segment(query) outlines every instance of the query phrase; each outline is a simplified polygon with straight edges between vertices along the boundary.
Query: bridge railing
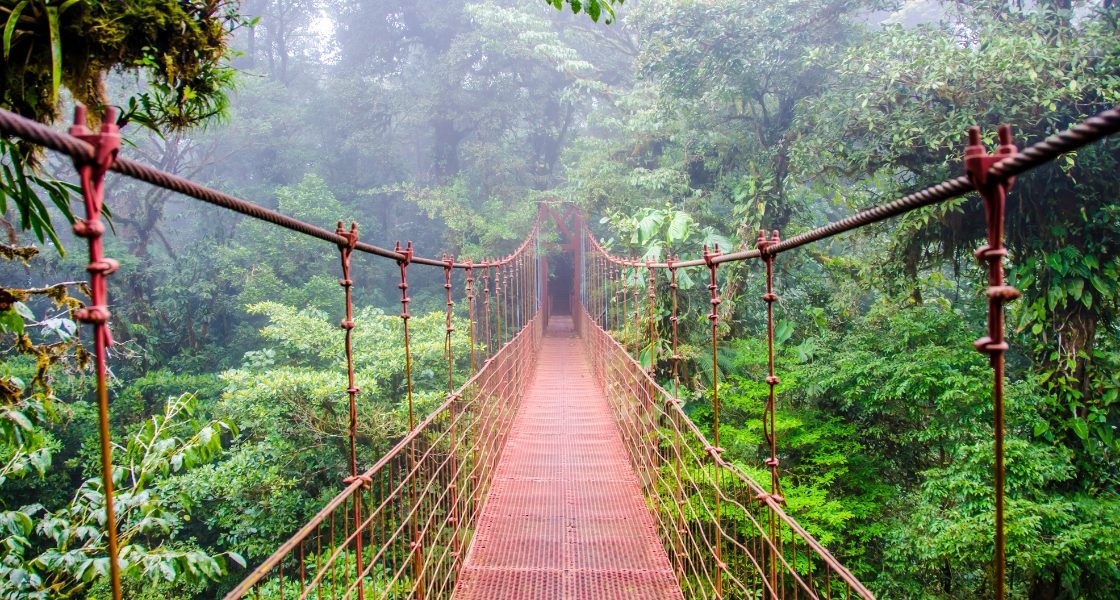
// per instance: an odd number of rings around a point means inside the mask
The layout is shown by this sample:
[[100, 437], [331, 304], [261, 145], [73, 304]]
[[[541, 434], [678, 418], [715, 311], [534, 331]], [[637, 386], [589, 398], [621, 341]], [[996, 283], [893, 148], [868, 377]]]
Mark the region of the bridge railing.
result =
[[872, 598], [872, 594], [815, 539], [782, 510], [780, 503], [735, 465], [727, 461], [682, 410], [680, 401], [658, 384], [634, 357], [580, 306], [580, 329], [596, 374], [616, 416], [633, 467], [639, 476], [647, 501], [656, 518], [661, 539], [687, 598]]
[[542, 334], [542, 318], [539, 312], [468, 381], [422, 421], [371, 468], [361, 474], [225, 598], [229, 600], [240, 598], [449, 598], [474, 529], [525, 386], [531, 374]]
[[[976, 191], [983, 204], [987, 241], [975, 253], [987, 273], [987, 332], [973, 346], [988, 356], [992, 368], [994, 533], [993, 596], [1005, 597], [1004, 355], [1008, 348], [1005, 336], [1005, 304], [1020, 294], [1005, 281], [1003, 264], [1006, 197], [1015, 177], [1120, 131], [1120, 110], [1118, 106], [1020, 150], [1013, 143], [1010, 127], [1000, 127], [998, 148], [990, 154], [977, 127], [970, 128], [963, 156], [965, 174], [783, 240], [778, 231], [760, 231], [754, 247], [725, 252], [704, 246], [701, 258], [638, 259], [612, 254], [586, 226], [578, 250], [580, 325], [595, 368], [616, 413], [634, 466], [644, 484], [647, 497], [660, 522], [661, 539], [672, 558], [686, 596], [708, 598], [871, 597], [871, 593], [782, 509], [784, 502], [776, 425], [778, 375], [776, 365], [774, 265], [777, 256], [802, 246]], [[771, 474], [766, 489], [724, 458], [720, 446], [720, 371], [718, 363], [719, 321], [726, 319], [717, 271], [722, 264], [756, 259], [764, 265], [768, 369], [761, 431], [770, 455], [764, 462]], [[711, 382], [704, 393], [711, 406], [711, 442], [687, 417], [676, 398], [661, 388], [653, 378], [664, 335], [669, 341], [673, 388], [679, 388], [681, 355], [678, 344], [678, 275], [690, 267], [708, 271]], [[660, 275], [667, 275], [670, 300], [658, 304], [657, 282]]]
[[[120, 156], [121, 141], [115, 109], [106, 108], [99, 131], [88, 130], [86, 108], [79, 104], [69, 134], [0, 108], [0, 135], [12, 136], [71, 157], [79, 177], [86, 218], [74, 222], [74, 234], [89, 240], [89, 305], [73, 311], [74, 319], [92, 325], [104, 509], [104, 527], [112, 599], [122, 599], [121, 565], [128, 566], [129, 548], [118, 548], [119, 517], [114, 510], [112, 431], [110, 425], [108, 350], [112, 345], [109, 276], [121, 266], [105, 255], [101, 237], [107, 230], [102, 218], [106, 174], [110, 171], [328, 243], [340, 253], [346, 312], [341, 324], [347, 365], [349, 406], [349, 471], [344, 490], [226, 597], [239, 598], [252, 590], [255, 597], [323, 598], [423, 596], [426, 589], [449, 596], [460, 564], [460, 550], [469, 543], [479, 504], [484, 499], [512, 417], [531, 368], [548, 309], [542, 302], [541, 258], [536, 226], [510, 256], [478, 262], [418, 256], [411, 242], [390, 249], [359, 241], [357, 223], [330, 229], [308, 223], [176, 175]], [[352, 332], [354, 324], [350, 259], [354, 251], [395, 261], [400, 270], [402, 341], [406, 379], [409, 433], [369, 470], [359, 471], [357, 453], [359, 389], [355, 385]], [[410, 348], [407, 269], [411, 264], [442, 269], [446, 296], [445, 345], [448, 396], [441, 406], [417, 424], [414, 409]], [[452, 340], [454, 309], [453, 276], [457, 271], [465, 274], [471, 377], [457, 392]], [[476, 357], [486, 361], [476, 373]]]

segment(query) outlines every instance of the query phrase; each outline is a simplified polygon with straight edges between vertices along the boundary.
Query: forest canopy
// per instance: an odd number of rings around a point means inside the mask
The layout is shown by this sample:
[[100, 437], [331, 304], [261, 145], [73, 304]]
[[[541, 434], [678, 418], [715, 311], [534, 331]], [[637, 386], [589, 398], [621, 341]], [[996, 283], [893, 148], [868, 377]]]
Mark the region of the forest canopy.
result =
[[[1026, 146], [1120, 103], [1120, 7], [1111, 0], [905, 0], [528, 0], [500, 5], [464, 0], [299, 0], [105, 1], [3, 0], [0, 108], [57, 127], [77, 101], [89, 106], [92, 126], [107, 107], [118, 107], [125, 155], [331, 230], [339, 220], [360, 222], [363, 240], [386, 247], [410, 239], [422, 255], [479, 259], [507, 254], [527, 235], [542, 203], [575, 203], [587, 216], [596, 236], [615, 253], [653, 260], [698, 256], [703, 245], [749, 249], [762, 228], [787, 237], [961, 174], [966, 129], [978, 124], [991, 146], [998, 124], [1011, 124], [1017, 145]], [[219, 598], [337, 493], [349, 461], [346, 366], [338, 320], [344, 313], [336, 248], [135, 181], [108, 180], [106, 252], [122, 265], [109, 281], [114, 337], [110, 382], [125, 596], [143, 598]], [[973, 598], [992, 595], [992, 372], [971, 343], [985, 331], [987, 278], [972, 256], [986, 235], [982, 204], [972, 194], [776, 259], [779, 462], [788, 511], [880, 598]], [[1022, 298], [1008, 305], [1008, 596], [1034, 600], [1120, 597], [1120, 139], [1105, 139], [1017, 179], [1007, 202], [1008, 272]], [[73, 314], [89, 301], [83, 242], [66, 228], [83, 209], [71, 164], [15, 138], [2, 138], [0, 176], [0, 474], [0, 598], [101, 598], [108, 590], [90, 336]], [[711, 366], [708, 289], [686, 275], [681, 279], [680, 351], [684, 410], [705, 433], [714, 425], [710, 388], [719, 376], [724, 456], [760, 481], [769, 481], [763, 417], [767, 395], [766, 320], [757, 265], [721, 267], [717, 367]], [[368, 467], [409, 430], [396, 263], [354, 256], [354, 359], [362, 401], [357, 417], [357, 462]], [[471, 351], [463, 305], [455, 306], [454, 335], [446, 348], [442, 272], [410, 272], [416, 406], [430, 411], [447, 392], [446, 352], [457, 358], [456, 383], [464, 379]], [[672, 350], [664, 342], [645, 348], [641, 358], [668, 387]], [[671, 327], [663, 306], [657, 327]]]

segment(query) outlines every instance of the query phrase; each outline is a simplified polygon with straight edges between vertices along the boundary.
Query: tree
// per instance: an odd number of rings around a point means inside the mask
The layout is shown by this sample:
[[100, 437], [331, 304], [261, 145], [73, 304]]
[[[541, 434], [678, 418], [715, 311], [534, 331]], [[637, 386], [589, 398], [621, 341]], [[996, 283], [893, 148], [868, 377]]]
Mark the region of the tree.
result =
[[[1085, 5], [1086, 17], [1073, 20], [1069, 3], [1042, 3], [1029, 9], [984, 1], [955, 4], [944, 22], [915, 28], [887, 27], [835, 62], [837, 85], [819, 98], [807, 102], [801, 123], [807, 134], [800, 139], [796, 161], [801, 173], [829, 173], [835, 181], [857, 180], [844, 201], [853, 208], [912, 191], [959, 174], [964, 131], [971, 124], [983, 125], [989, 143], [999, 123], [1014, 123], [1019, 146], [1029, 144], [1109, 107], [1120, 99], [1120, 81], [1114, 76], [1120, 60], [1116, 9]], [[1052, 394], [1046, 422], [1037, 433], [1087, 451], [1079, 460], [1082, 467], [1116, 473], [1108, 464], [1119, 448], [1112, 429], [1118, 421], [1115, 380], [1117, 315], [1120, 308], [1119, 264], [1120, 238], [1115, 174], [1120, 166], [1120, 143], [1105, 141], [1017, 180], [1009, 200], [1007, 226], [1013, 282], [1025, 295], [1012, 312], [1021, 341]], [[963, 199], [906, 216], [895, 229], [889, 251], [908, 258], [901, 266], [917, 299], [922, 297], [914, 279], [919, 270], [948, 262], [955, 264], [983, 234], [984, 222], [979, 203]]]
[[[92, 107], [91, 119], [112, 103], [105, 80], [110, 72], [125, 69], [146, 79], [149, 86], [126, 100], [120, 123], [134, 122], [160, 131], [181, 129], [202, 123], [225, 112], [233, 73], [225, 63], [231, 31], [243, 23], [233, 4], [222, 1], [187, 3], [165, 0], [132, 3], [66, 2], [56, 4], [46, 0], [22, 0], [0, 8], [3, 17], [3, 65], [0, 69], [0, 107], [48, 124], [60, 118], [62, 88], [69, 91], [73, 99]], [[20, 215], [20, 227], [33, 230], [41, 242], [48, 238], [62, 250], [48, 211], [37, 195], [44, 190], [60, 213], [72, 222], [68, 187], [39, 172], [40, 160], [27, 145], [7, 139], [2, 140], [4, 176], [0, 181], [0, 201], [10, 197]], [[7, 213], [7, 205], [0, 205], [0, 212]]]

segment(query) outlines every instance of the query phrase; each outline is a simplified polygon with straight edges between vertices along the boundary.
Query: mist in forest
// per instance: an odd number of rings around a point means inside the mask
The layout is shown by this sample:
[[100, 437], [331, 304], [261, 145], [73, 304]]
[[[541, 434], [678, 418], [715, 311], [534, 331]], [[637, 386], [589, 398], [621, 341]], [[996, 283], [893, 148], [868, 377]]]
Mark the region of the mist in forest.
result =
[[[642, 261], [700, 257], [703, 247], [754, 248], [759, 230], [796, 234], [961, 175], [966, 128], [978, 124], [991, 146], [998, 124], [1010, 124], [1021, 148], [1120, 103], [1120, 8], [1112, 1], [673, 0], [484, 2], [465, 0], [253, 0], [209, 2], [83, 3], [60, 13], [49, 2], [2, 0], [5, 53], [0, 107], [62, 129], [76, 101], [122, 108], [122, 155], [326, 229], [357, 222], [360, 241], [386, 248], [412, 242], [418, 256], [479, 261], [508, 255], [531, 231], [542, 207], [578, 207], [605, 248]], [[105, 253], [121, 264], [109, 278], [111, 424], [121, 483], [125, 598], [220, 598], [338, 493], [349, 463], [343, 292], [338, 247], [112, 173], [107, 179]], [[991, 596], [991, 371], [971, 342], [986, 332], [986, 274], [972, 254], [986, 239], [983, 206], [970, 195], [781, 256], [776, 263], [779, 388], [776, 426], [787, 512], [879, 597], [949, 599]], [[1120, 596], [1120, 324], [1120, 143], [1113, 137], [1017, 178], [1007, 209], [1008, 279], [1023, 295], [1008, 306], [1008, 596], [1026, 600]], [[0, 411], [0, 594], [4, 598], [108, 598], [106, 543], [98, 531], [100, 471], [91, 334], [72, 314], [88, 298], [86, 244], [69, 230], [83, 214], [70, 159], [4, 138], [1, 162], [5, 239], [0, 267]], [[719, 376], [725, 457], [758, 481], [769, 481], [764, 420], [767, 366], [763, 270], [750, 262], [721, 268], [717, 366], [711, 362], [707, 272], [694, 271], [680, 286], [681, 395], [686, 413], [706, 433], [714, 425], [710, 388]], [[358, 252], [353, 256], [354, 354], [358, 380], [357, 463], [369, 467], [408, 432], [398, 263]], [[416, 410], [433, 410], [447, 394], [444, 272], [417, 264], [408, 270]], [[465, 280], [454, 275], [454, 384], [465, 382], [470, 368]], [[558, 290], [576, 266], [558, 248], [562, 233], [546, 220], [541, 228]], [[671, 349], [651, 344], [656, 380], [672, 382]], [[658, 306], [656, 328], [670, 330], [668, 306]]]

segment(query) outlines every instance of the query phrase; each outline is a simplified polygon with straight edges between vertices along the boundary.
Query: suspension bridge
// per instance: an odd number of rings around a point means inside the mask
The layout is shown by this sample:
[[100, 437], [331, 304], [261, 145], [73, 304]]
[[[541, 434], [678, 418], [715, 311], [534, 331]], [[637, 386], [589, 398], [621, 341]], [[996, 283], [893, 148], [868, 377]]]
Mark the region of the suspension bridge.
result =
[[[73, 315], [93, 328], [102, 475], [112, 472], [107, 359], [110, 344], [109, 276], [120, 267], [102, 249], [105, 174], [112, 171], [321, 240], [338, 250], [345, 307], [339, 343], [345, 346], [349, 380], [349, 466], [340, 493], [250, 573], [225, 598], [439, 598], [480, 599], [873, 598], [871, 592], [785, 510], [775, 419], [779, 368], [775, 362], [773, 270], [777, 256], [808, 244], [973, 192], [982, 200], [989, 239], [975, 254], [987, 272], [988, 328], [974, 346], [991, 358], [994, 435], [992, 588], [997, 599], [1005, 594], [1003, 405], [1004, 305], [1019, 294], [1003, 280], [1003, 204], [1016, 176], [1120, 131], [1120, 109], [1112, 109], [1020, 151], [1003, 126], [996, 151], [989, 154], [974, 127], [962, 154], [964, 175], [785, 240], [776, 232], [760, 232], [754, 246], [728, 252], [706, 246], [699, 257], [652, 262], [614, 255], [599, 242], [577, 207], [543, 205], [529, 235], [511, 255], [477, 262], [417, 256], [411, 243], [389, 249], [361, 242], [356, 223], [327, 230], [120, 156], [120, 137], [111, 108], [96, 133], [88, 129], [85, 109], [80, 107], [68, 135], [7, 111], [0, 111], [0, 132], [72, 157], [80, 180], [86, 216], [73, 229], [89, 242], [90, 303]], [[358, 464], [356, 441], [360, 390], [356, 387], [351, 334], [354, 327], [350, 258], [354, 251], [378, 256], [398, 264], [409, 432], [370, 467]], [[734, 261], [759, 261], [765, 274], [759, 300], [768, 320], [768, 394], [763, 420], [770, 480], [758, 483], [722, 455], [718, 372], [719, 266]], [[408, 273], [415, 268], [442, 269], [446, 302], [447, 395], [441, 405], [422, 416], [413, 405]], [[705, 272], [710, 304], [713, 425], [709, 434], [696, 426], [682, 408], [678, 338], [678, 273], [689, 269]], [[104, 477], [106, 539], [114, 599], [122, 598], [112, 477]], [[470, 354], [468, 380], [458, 388], [451, 342], [456, 303], [467, 317]], [[657, 354], [639, 360], [644, 349], [657, 347], [658, 336], [668, 336], [670, 378], [663, 384], [655, 378]], [[576, 268], [560, 290], [550, 290], [549, 258], [563, 252]], [[546, 242], [541, 232], [555, 228], [561, 242]]]

